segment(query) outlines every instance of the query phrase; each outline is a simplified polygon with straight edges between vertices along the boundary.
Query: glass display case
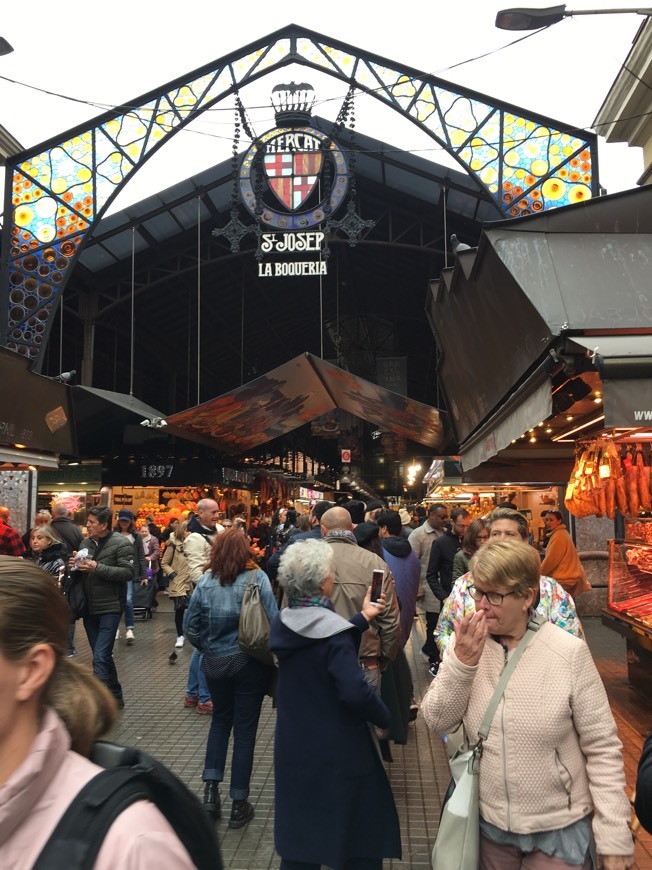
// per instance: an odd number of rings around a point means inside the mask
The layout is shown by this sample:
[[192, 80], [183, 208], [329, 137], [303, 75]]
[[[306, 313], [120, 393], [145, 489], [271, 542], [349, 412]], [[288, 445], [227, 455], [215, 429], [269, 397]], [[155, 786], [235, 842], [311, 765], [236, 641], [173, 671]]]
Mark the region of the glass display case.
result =
[[632, 523], [627, 534], [637, 533], [637, 538], [625, 541], [613, 540], [609, 541], [608, 592], [608, 605], [602, 616], [603, 624], [621, 634], [626, 639], [629, 683], [649, 696], [652, 692], [652, 542], [648, 536], [648, 530], [652, 528], [650, 523]]

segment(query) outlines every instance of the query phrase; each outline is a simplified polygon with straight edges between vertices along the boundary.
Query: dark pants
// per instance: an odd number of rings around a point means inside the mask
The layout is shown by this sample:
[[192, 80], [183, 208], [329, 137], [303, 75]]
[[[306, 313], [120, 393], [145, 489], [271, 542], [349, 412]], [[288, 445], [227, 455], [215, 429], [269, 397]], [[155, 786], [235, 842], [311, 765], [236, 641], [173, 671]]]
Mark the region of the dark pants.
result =
[[[346, 861], [343, 866], [343, 870], [382, 870], [383, 863], [382, 859], [368, 858], [353, 858]], [[287, 859], [281, 858], [280, 870], [320, 870], [322, 865], [318, 864], [292, 861]]]
[[89, 644], [93, 653], [93, 672], [96, 677], [105, 683], [114, 696], [120, 701], [123, 697], [121, 685], [118, 680], [117, 672], [112, 654], [117, 630], [119, 626], [121, 613], [109, 613], [100, 615], [84, 616], [83, 621]]
[[186, 608], [179, 608], [174, 611], [175, 624], [177, 636], [178, 637], [183, 635], [183, 620]]
[[203, 780], [223, 781], [228, 746], [232, 729], [234, 738], [230, 785], [230, 797], [234, 800], [245, 800], [248, 796], [256, 736], [261, 707], [270, 678], [269, 668], [253, 659], [233, 677], [216, 680], [207, 678], [213, 704], [212, 720], [207, 743]]
[[434, 631], [437, 625], [439, 614], [435, 612], [431, 612], [425, 611], [426, 625], [426, 640], [422, 648], [422, 652], [429, 657], [430, 663], [435, 663], [440, 660], [438, 648], [434, 639]]

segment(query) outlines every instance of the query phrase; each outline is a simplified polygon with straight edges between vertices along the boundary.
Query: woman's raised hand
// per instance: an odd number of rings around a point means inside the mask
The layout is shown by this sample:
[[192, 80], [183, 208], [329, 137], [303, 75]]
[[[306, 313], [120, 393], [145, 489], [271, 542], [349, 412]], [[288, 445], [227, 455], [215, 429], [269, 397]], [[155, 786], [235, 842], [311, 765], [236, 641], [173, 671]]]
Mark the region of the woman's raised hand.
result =
[[479, 663], [488, 633], [484, 611], [476, 611], [475, 613], [465, 616], [460, 620], [454, 620], [454, 628], [456, 640], [455, 645], [455, 655], [461, 663], [472, 667]]

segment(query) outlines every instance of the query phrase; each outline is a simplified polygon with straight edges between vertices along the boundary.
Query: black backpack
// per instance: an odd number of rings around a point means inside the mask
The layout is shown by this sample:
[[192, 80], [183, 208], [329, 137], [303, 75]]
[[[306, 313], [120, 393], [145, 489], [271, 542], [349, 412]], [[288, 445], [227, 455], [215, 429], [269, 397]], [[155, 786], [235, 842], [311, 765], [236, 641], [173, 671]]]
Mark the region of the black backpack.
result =
[[86, 784], [72, 802], [37, 858], [32, 870], [92, 870], [107, 833], [115, 819], [129, 806], [139, 800], [148, 800], [155, 804], [171, 825], [198, 870], [223, 870], [214, 824], [197, 798], [179, 778], [158, 761], [140, 750], [105, 741], [96, 741], [90, 759], [105, 769]]

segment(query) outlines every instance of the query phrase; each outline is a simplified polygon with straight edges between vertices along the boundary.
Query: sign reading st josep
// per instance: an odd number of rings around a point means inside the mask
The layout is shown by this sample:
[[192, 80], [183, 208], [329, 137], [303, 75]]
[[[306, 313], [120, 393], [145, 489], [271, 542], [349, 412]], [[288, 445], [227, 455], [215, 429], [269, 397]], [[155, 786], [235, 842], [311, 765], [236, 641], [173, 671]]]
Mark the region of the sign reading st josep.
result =
[[[322, 257], [326, 235], [318, 228], [342, 204], [349, 187], [349, 174], [345, 157], [337, 142], [325, 133], [309, 124], [314, 92], [310, 85], [278, 85], [274, 90], [277, 126], [256, 139], [245, 154], [240, 171], [240, 192], [244, 205], [263, 227], [260, 250], [264, 258], [257, 269], [259, 277], [327, 275], [327, 263]], [[305, 255], [300, 258], [281, 256], [287, 254]]]

